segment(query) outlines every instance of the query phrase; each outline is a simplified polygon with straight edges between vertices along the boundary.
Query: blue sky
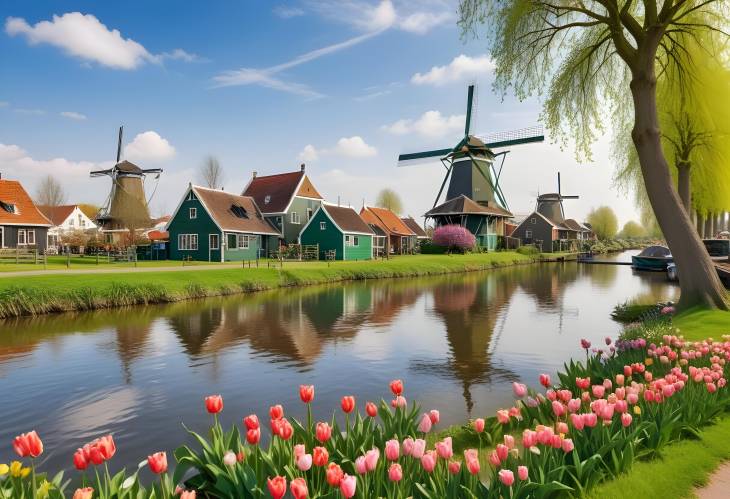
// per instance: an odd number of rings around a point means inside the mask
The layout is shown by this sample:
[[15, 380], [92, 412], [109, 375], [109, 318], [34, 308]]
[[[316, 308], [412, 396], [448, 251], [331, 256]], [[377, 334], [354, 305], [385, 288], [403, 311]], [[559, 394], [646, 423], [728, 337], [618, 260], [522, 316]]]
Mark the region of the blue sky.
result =
[[[293, 2], [259, 1], [182, 4], [178, 2], [45, 2], [5, 1], [0, 11], [3, 24], [0, 41], [0, 170], [5, 178], [20, 178], [31, 193], [41, 176], [51, 172], [63, 182], [71, 202], [103, 202], [110, 187], [104, 179], [88, 179], [88, 170], [114, 162], [117, 126], [125, 125], [125, 157], [144, 167], [165, 168], [151, 206], [158, 215], [173, 210], [188, 181], [197, 182], [197, 169], [207, 154], [217, 155], [225, 170], [225, 190], [241, 191], [254, 170], [264, 174], [295, 170], [303, 160], [315, 185], [328, 198], [357, 206], [372, 201], [382, 187], [393, 187], [402, 195], [407, 213], [418, 216], [431, 207], [443, 175], [440, 164], [395, 168], [398, 153], [452, 146], [462, 134], [467, 84], [478, 83], [478, 103], [472, 129], [481, 134], [538, 124], [540, 107], [537, 100], [520, 103], [509, 97], [503, 101], [490, 90], [494, 65], [479, 40], [462, 40], [456, 21], [456, 2], [445, 0], [410, 2], [373, 0], [305, 1]], [[570, 152], [548, 143], [512, 149], [507, 160], [502, 185], [513, 213], [527, 213], [533, 208], [535, 194], [555, 189], [557, 170], [563, 173], [563, 191], [583, 196], [565, 207], [568, 215], [582, 219], [591, 208], [604, 203], [616, 207], [621, 223], [636, 215], [630, 202], [610, 188], [613, 169], [607, 154], [608, 142], [597, 143], [593, 164], [578, 165]]]

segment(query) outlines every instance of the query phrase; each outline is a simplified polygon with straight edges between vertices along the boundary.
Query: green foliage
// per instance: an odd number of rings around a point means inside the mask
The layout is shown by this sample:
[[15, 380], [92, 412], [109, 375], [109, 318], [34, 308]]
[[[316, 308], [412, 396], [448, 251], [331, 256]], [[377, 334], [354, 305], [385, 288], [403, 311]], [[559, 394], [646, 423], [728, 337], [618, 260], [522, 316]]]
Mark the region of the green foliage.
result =
[[388, 209], [396, 214], [400, 214], [403, 210], [402, 202], [398, 194], [394, 190], [387, 188], [380, 190], [376, 199], [376, 206], [379, 207]]
[[611, 317], [618, 322], [627, 323], [639, 321], [648, 316], [649, 315], [654, 315], [658, 310], [657, 304], [639, 304], [627, 302], [616, 306], [612, 312]]
[[602, 206], [592, 210], [588, 215], [586, 220], [591, 226], [597, 237], [602, 240], [611, 239], [615, 237], [618, 231], [618, 220], [613, 210], [607, 206]]
[[637, 239], [645, 237], [647, 234], [645, 229], [641, 225], [634, 221], [627, 221], [624, 225], [618, 236], [624, 239]]
[[519, 254], [523, 255], [534, 256], [539, 255], [540, 251], [536, 246], [530, 245], [525, 245], [520, 247], [516, 250]]

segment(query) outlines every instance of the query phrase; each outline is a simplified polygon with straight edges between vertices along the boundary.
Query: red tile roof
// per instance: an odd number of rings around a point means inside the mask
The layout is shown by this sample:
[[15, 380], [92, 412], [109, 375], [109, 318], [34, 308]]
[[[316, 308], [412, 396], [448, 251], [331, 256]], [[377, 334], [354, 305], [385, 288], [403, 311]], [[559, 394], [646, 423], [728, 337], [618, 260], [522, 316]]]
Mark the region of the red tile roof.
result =
[[77, 205], [71, 205], [49, 206], [38, 205], [37, 207], [42, 213], [48, 219], [56, 226], [60, 226], [73, 212]]
[[369, 224], [376, 224], [388, 234], [393, 234], [403, 236], [412, 236], [416, 234], [405, 225], [403, 221], [393, 212], [385, 208], [369, 207], [363, 207], [359, 215]]
[[37, 208], [28, 194], [18, 181], [0, 179], [0, 225], [35, 225], [50, 226], [53, 224]]
[[[265, 176], [258, 176], [253, 178], [242, 194], [245, 196], [250, 196], [254, 198], [260, 210], [264, 213], [283, 213], [289, 204], [291, 199], [297, 194], [297, 189], [300, 183], [306, 174], [302, 171], [286, 173]], [[308, 190], [308, 197], [312, 197], [318, 199], [323, 199], [316, 190], [312, 188]]]
[[149, 241], [160, 241], [169, 240], [169, 232], [165, 231], [156, 230], [152, 230], [147, 233], [147, 238], [151, 240]]

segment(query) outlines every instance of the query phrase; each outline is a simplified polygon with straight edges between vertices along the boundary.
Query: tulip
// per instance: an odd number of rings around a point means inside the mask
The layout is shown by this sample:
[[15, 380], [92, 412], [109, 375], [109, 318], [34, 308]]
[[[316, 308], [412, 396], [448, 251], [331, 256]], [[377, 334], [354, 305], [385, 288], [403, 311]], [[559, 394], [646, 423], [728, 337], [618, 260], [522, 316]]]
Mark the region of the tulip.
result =
[[620, 413], [624, 413], [627, 412], [628, 408], [628, 402], [624, 400], [617, 400], [614, 405], [616, 411]]
[[450, 459], [453, 455], [452, 437], [446, 437], [441, 441], [435, 444], [436, 451], [439, 457], [446, 460]]
[[527, 386], [524, 384], [513, 382], [512, 385], [514, 395], [518, 398], [522, 398], [526, 396], [527, 394]]
[[278, 436], [285, 440], [289, 440], [292, 436], [294, 431], [292, 426], [286, 418], [281, 418], [281, 423], [279, 427], [279, 432]]
[[347, 414], [351, 413], [354, 409], [355, 405], [355, 398], [352, 396], [343, 396], [341, 400], [341, 407], [343, 412]]
[[509, 449], [506, 445], [502, 444], [498, 444], [496, 447], [496, 452], [500, 460], [500, 461], [504, 461], [508, 458]]
[[87, 487], [83, 488], [78, 488], [74, 493], [72, 499], [91, 499], [93, 495], [94, 489], [91, 487]]
[[377, 416], [377, 412], [378, 412], [377, 406], [373, 403], [371, 402], [367, 402], [366, 405], [366, 413], [367, 413], [369, 417], [373, 418]]
[[43, 444], [36, 431], [30, 431], [32, 432], [22, 434], [14, 438], [12, 444], [15, 451], [20, 457], [30, 457], [35, 458], [41, 455], [43, 451]]
[[567, 406], [568, 412], [573, 413], [577, 412], [580, 409], [581, 405], [581, 400], [576, 398], [577, 399], [572, 399], [568, 401]]
[[295, 458], [297, 458], [305, 454], [306, 452], [306, 448], [304, 444], [297, 444], [293, 446], [293, 451]]
[[566, 410], [566, 408], [561, 402], [557, 401], [553, 401], [552, 404], [552, 409], [556, 417], [560, 417], [565, 414]]
[[529, 429], [525, 429], [523, 432], [522, 441], [523, 446], [527, 449], [536, 445], [537, 443], [537, 432], [533, 431]]
[[285, 477], [281, 476], [277, 476], [273, 478], [267, 478], [267, 484], [270, 495], [275, 499], [282, 499], [286, 493], [287, 489], [287, 482]]
[[498, 474], [500, 480], [506, 487], [511, 487], [514, 482], [514, 475], [512, 471], [505, 469], [501, 469]]
[[385, 453], [386, 459], [390, 461], [394, 461], [399, 458], [400, 450], [400, 444], [398, 440], [393, 439], [385, 442]]
[[583, 414], [583, 421], [584, 425], [590, 428], [592, 428], [596, 426], [597, 422], [597, 415], [593, 413], [587, 413]]
[[421, 459], [421, 464], [423, 468], [427, 473], [431, 473], [435, 468], [437, 460], [437, 456], [435, 451], [432, 450], [425, 452]]
[[477, 433], [481, 433], [484, 431], [485, 427], [485, 420], [482, 418], [477, 418], [479, 419], [474, 420], [474, 428]]
[[557, 392], [556, 392], [551, 388], [546, 391], [546, 396], [548, 400], [552, 401], [556, 401], [558, 397], [557, 396]]
[[582, 430], [584, 427], [584, 420], [581, 414], [571, 414], [570, 416], [571, 422], [574, 428], [578, 430]]
[[418, 431], [425, 433], [428, 433], [431, 429], [432, 427], [432, 423], [430, 418], [428, 414], [423, 414], [420, 422], [418, 426]]
[[258, 418], [255, 414], [251, 414], [243, 419], [243, 422], [245, 426], [248, 430], [256, 429], [260, 429], [260, 424]]
[[521, 413], [521, 409], [518, 407], [514, 406], [509, 409], [508, 412], [509, 417], [513, 417], [519, 420], [523, 419], [522, 418]]
[[347, 499], [352, 498], [355, 494], [356, 486], [357, 482], [356, 477], [345, 474], [340, 481], [340, 494]]
[[406, 408], [407, 404], [406, 398], [402, 396], [398, 396], [393, 400], [391, 402], [391, 406], [394, 408]]
[[380, 456], [380, 452], [376, 447], [365, 453], [365, 459], [366, 467], [368, 471], [373, 471], [376, 469], [378, 460]]
[[338, 487], [344, 476], [344, 472], [342, 470], [340, 466], [335, 463], [330, 463], [327, 468], [326, 473], [326, 479], [330, 486], [334, 487]]
[[403, 383], [401, 380], [397, 379], [390, 382], [390, 388], [393, 394], [397, 397], [401, 395], [403, 391]]
[[532, 408], [538, 407], [539, 403], [537, 400], [532, 397], [528, 396], [525, 401], [526, 406]]
[[707, 391], [711, 394], [715, 393], [717, 391], [717, 387], [714, 383], [710, 382], [708, 382], [707, 384], [706, 382], [706, 387]]
[[593, 397], [598, 398], [603, 398], [605, 394], [606, 389], [604, 385], [593, 385], [592, 387], [592, 391]]
[[508, 447], [508, 449], [513, 449], [515, 446], [515, 440], [513, 436], [511, 435], [507, 435], [507, 434], [503, 436], [504, 444], [504, 445]]
[[246, 439], [249, 444], [253, 445], [257, 445], [259, 442], [261, 437], [261, 433], [259, 428], [255, 428], [257, 429], [249, 429], [246, 434]]
[[312, 402], [314, 398], [314, 385], [300, 385], [299, 390], [300, 399], [303, 403], [308, 404]]
[[158, 452], [148, 456], [147, 461], [150, 469], [153, 473], [158, 474], [165, 473], [168, 467], [166, 453], [164, 452]]
[[324, 443], [328, 441], [331, 437], [332, 427], [328, 423], [324, 422], [317, 422], [316, 427], [315, 436], [320, 443]]
[[489, 455], [488, 459], [490, 463], [491, 464], [496, 467], [497, 467], [501, 464], [501, 460], [499, 456], [496, 451], [492, 451]]
[[623, 386], [625, 382], [625, 376], [621, 374], [617, 374], [615, 377], [616, 381], [616, 384], [620, 386]]
[[180, 499], [196, 499], [196, 494], [195, 490], [182, 490], [180, 493]]
[[432, 409], [428, 414], [432, 424], [435, 425], [439, 423], [440, 419], [440, 413], [437, 409]]
[[623, 413], [622, 415], [621, 413], [621, 422], [623, 426], [623, 427], [627, 427], [631, 425], [632, 421], [632, 418], [631, 414], [627, 413]]
[[397, 463], [393, 463], [389, 468], [388, 473], [389, 480], [395, 482], [399, 482], [403, 478], [403, 474], [401, 465]]
[[411, 456], [416, 459], [420, 459], [424, 455], [426, 444], [425, 440], [421, 439], [416, 439], [414, 442], [412, 451]]
[[563, 390], [559, 390], [557, 393], [558, 397], [562, 402], [567, 403], [572, 397], [572, 393], [570, 390], [564, 389]]
[[402, 444], [403, 455], [406, 456], [411, 456], [415, 443], [413, 439], [409, 437], [405, 439], [404, 440]]
[[283, 418], [284, 414], [284, 411], [282, 406], [278, 404], [277, 405], [271, 406], [269, 410], [270, 418], [272, 420], [277, 420]]
[[581, 339], [580, 342], [582, 348], [588, 350], [591, 346], [591, 342], [585, 339]]
[[524, 481], [528, 479], [528, 469], [526, 466], [520, 465], [522, 466], [518, 466], [518, 476], [521, 481]]
[[290, 484], [290, 489], [292, 496], [296, 499], [306, 499], [308, 496], [308, 489], [306, 481], [304, 478], [299, 477], [292, 480]]
[[468, 471], [473, 475], [477, 475], [479, 473], [480, 469], [480, 465], [479, 460], [475, 458], [476, 459], [470, 459], [466, 461]]
[[360, 456], [356, 458], [355, 463], [355, 469], [357, 473], [362, 475], [363, 474], [367, 473], [367, 467], [365, 459], [366, 459], [365, 456]]
[[454, 475], [459, 473], [461, 468], [461, 462], [459, 461], [449, 461], [448, 466], [448, 472]]
[[84, 453], [82, 449], [78, 449], [73, 456], [73, 461], [74, 465], [77, 470], [84, 470], [89, 466], [89, 462], [86, 458]]
[[581, 390], [587, 390], [590, 385], [590, 378], [582, 378], [576, 377], [576, 383], [577, 387]]
[[505, 424], [509, 423], [510, 418], [509, 417], [509, 411], [507, 410], [501, 409], [496, 412], [497, 419], [500, 424]]
[[212, 414], [216, 414], [222, 411], [223, 407], [223, 400], [221, 395], [213, 395], [207, 396], [204, 400], [207, 412]]
[[313, 465], [321, 467], [327, 464], [329, 457], [327, 449], [323, 447], [315, 447], [312, 452], [313, 460]]
[[567, 434], [569, 430], [567, 423], [563, 422], [558, 422], [556, 426], [556, 429], [557, 433], [562, 434]]
[[563, 439], [561, 444], [562, 450], [566, 453], [572, 452], [574, 448], [574, 444], [572, 440], [573, 439], [565, 438], [567, 439]]
[[233, 466], [236, 464], [237, 460], [236, 454], [231, 451], [229, 451], [224, 454], [223, 459], [223, 463], [227, 466]]
[[307, 471], [311, 468], [313, 461], [312, 454], [303, 454], [296, 458], [296, 464], [297, 468], [301, 471]]
[[547, 374], [540, 374], [539, 376], [539, 380], [540, 384], [546, 388], [548, 388], [551, 384], [551, 379], [549, 375]]

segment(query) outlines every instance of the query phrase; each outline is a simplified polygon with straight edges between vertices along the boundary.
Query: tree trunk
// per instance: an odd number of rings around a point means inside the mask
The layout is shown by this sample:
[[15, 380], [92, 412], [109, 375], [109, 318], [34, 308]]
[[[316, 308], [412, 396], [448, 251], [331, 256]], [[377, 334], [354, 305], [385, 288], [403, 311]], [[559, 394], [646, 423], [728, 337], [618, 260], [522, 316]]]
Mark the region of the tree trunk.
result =
[[683, 161], [677, 164], [678, 176], [677, 189], [681, 200], [685, 210], [688, 214], [691, 213], [691, 186], [690, 163]]
[[713, 234], [713, 214], [709, 212], [705, 220], [705, 225], [704, 234], [703, 238], [711, 238]]
[[700, 238], [704, 238], [705, 224], [705, 219], [703, 215], [699, 213], [697, 214], [696, 231], [697, 233]]
[[649, 200], [678, 267], [681, 293], [679, 308], [685, 309], [696, 306], [729, 310], [726, 294], [713, 263], [682, 205], [680, 197], [674, 188], [669, 166], [663, 153], [656, 103], [656, 78], [654, 68], [657, 47], [663, 32], [651, 32], [638, 48], [636, 63], [633, 68], [631, 88], [635, 114], [635, 124], [631, 135], [637, 151], [644, 181]]

